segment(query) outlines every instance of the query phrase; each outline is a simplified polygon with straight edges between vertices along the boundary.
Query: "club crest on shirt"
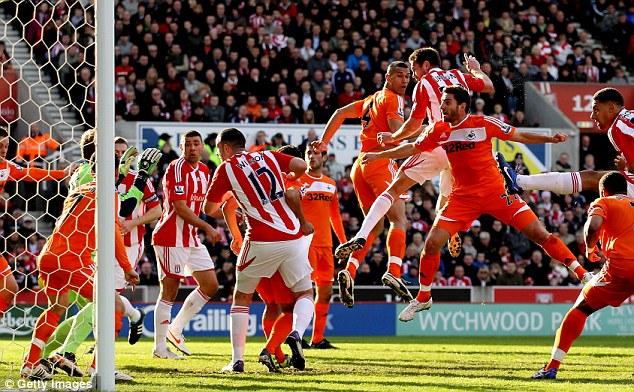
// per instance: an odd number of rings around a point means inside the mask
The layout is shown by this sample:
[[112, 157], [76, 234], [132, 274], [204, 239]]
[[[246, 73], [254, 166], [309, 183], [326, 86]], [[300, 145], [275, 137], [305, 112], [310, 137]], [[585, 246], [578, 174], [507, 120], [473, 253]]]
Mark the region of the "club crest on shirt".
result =
[[470, 130], [465, 136], [467, 140], [471, 141], [475, 140], [477, 136], [474, 130]]

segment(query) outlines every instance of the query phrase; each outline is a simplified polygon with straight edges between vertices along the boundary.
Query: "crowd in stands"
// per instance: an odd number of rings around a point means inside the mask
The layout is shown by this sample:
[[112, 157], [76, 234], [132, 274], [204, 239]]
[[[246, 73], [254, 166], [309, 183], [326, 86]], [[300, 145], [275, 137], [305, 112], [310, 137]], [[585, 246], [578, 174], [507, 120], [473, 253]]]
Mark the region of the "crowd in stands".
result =
[[[462, 67], [463, 53], [475, 54], [495, 85], [495, 95], [475, 94], [471, 109], [520, 126], [534, 126], [524, 116], [524, 83], [532, 81], [591, 82], [627, 83], [625, 68], [634, 66], [634, 7], [626, 8], [625, 2], [593, 1], [497, 0], [487, 1], [391, 0], [234, 0], [230, 1], [172, 0], [119, 0], [115, 7], [116, 120], [258, 123], [289, 123], [324, 124], [337, 108], [381, 89], [388, 62], [406, 59], [418, 47], [431, 46], [440, 51], [443, 69]], [[86, 126], [94, 125], [94, 0], [60, 0], [53, 6], [48, 2], [2, 3], [6, 13], [19, 16], [13, 22], [24, 27], [26, 41], [33, 47], [35, 58], [82, 116]], [[437, 285], [544, 284], [558, 285], [572, 283], [565, 270], [552, 267], [547, 257], [518, 233], [485, 217], [475, 222], [464, 238], [464, 251], [456, 260], [444, 254]], [[525, 195], [549, 229], [559, 233], [577, 255], [583, 253], [579, 230], [591, 195], [560, 196], [536, 192]], [[407, 210], [409, 221], [405, 278], [416, 285], [418, 255], [435, 214], [436, 190], [430, 182], [413, 190]], [[337, 179], [348, 237], [355, 233], [362, 218], [352, 188], [348, 167], [330, 157], [328, 161], [328, 173]], [[384, 238], [379, 238], [357, 276], [358, 284], [378, 284], [386, 262]], [[209, 246], [216, 262], [221, 283], [235, 281], [234, 256], [228, 251], [229, 235], [224, 229], [224, 238], [215, 247]], [[155, 262], [149, 245], [139, 268], [147, 282], [156, 283]], [[165, 155], [163, 167], [179, 154], [167, 139], [159, 146]], [[581, 168], [596, 167], [592, 154], [582, 154]], [[278, 148], [284, 140], [267, 141], [265, 135], [258, 148]], [[553, 170], [573, 170], [563, 155]], [[211, 168], [217, 165], [213, 154], [206, 154]], [[211, 138], [206, 140], [210, 153], [214, 147]], [[619, 57], [606, 56], [603, 47]]]

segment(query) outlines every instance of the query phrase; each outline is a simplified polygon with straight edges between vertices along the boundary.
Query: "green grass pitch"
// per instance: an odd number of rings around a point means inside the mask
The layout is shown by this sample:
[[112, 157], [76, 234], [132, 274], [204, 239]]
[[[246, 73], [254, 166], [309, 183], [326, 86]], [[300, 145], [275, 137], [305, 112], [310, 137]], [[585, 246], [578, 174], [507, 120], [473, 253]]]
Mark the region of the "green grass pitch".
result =
[[[229, 361], [231, 349], [228, 338], [190, 339], [188, 344], [194, 355], [182, 361], [168, 361], [151, 358], [152, 343], [146, 338], [132, 347], [124, 341], [117, 341], [117, 367], [135, 377], [135, 383], [117, 384], [117, 391], [157, 391], [166, 392], [187, 391], [268, 390], [291, 391], [400, 391], [461, 390], [492, 391], [512, 390], [531, 391], [634, 391], [634, 340], [630, 337], [580, 337], [562, 367], [557, 381], [530, 381], [531, 374], [548, 360], [552, 342], [551, 337], [500, 337], [484, 338], [444, 337], [440, 338], [416, 337], [383, 338], [375, 337], [331, 338], [338, 350], [306, 350], [307, 370], [303, 372], [288, 370], [281, 374], [267, 374], [266, 368], [257, 362], [257, 356], [262, 346], [262, 339], [250, 339], [247, 346], [245, 374], [220, 374], [218, 370]], [[6, 387], [5, 380], [18, 380], [20, 360], [28, 340], [11, 341], [0, 338], [0, 390]], [[91, 355], [81, 355], [80, 364], [87, 366]], [[71, 380], [58, 374], [57, 380]]]

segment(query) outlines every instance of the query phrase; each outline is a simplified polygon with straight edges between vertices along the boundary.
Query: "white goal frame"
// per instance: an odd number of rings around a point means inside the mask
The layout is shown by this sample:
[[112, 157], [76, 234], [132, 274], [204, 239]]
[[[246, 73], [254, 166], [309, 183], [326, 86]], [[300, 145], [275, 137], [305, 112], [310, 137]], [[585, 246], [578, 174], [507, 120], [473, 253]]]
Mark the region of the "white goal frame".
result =
[[96, 195], [97, 215], [96, 219], [97, 267], [95, 293], [95, 336], [97, 344], [96, 389], [100, 391], [115, 391], [114, 373], [115, 329], [114, 310], [114, 269], [115, 256], [114, 252], [115, 188], [115, 178], [113, 172], [115, 163], [114, 154], [115, 103], [114, 88], [115, 84], [114, 69], [115, 56], [114, 21], [114, 0], [99, 0], [95, 2], [96, 68], [96, 85], [95, 89], [96, 103], [96, 153], [97, 191]]

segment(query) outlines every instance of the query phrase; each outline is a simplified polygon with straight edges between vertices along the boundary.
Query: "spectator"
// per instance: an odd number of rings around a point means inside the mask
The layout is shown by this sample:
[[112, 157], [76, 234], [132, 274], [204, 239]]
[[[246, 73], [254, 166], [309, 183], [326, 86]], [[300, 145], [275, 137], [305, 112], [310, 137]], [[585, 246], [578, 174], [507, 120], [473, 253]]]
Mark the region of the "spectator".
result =
[[569, 162], [569, 154], [563, 151], [560, 155], [553, 168], [554, 171], [563, 172], [570, 172], [572, 171], [572, 167]]
[[485, 266], [483, 266], [478, 269], [477, 275], [477, 279], [475, 280], [473, 285], [477, 287], [485, 287], [495, 285], [496, 283], [495, 279], [492, 278], [490, 272], [489, 267]]
[[140, 280], [139, 285], [150, 286], [158, 286], [159, 284], [158, 275], [154, 272], [152, 264], [146, 259], [140, 264], [140, 271], [139, 276]]
[[457, 287], [471, 286], [472, 283], [470, 278], [464, 275], [464, 267], [458, 264], [454, 269], [454, 275], [449, 278], [447, 282], [449, 286], [459, 286]]
[[517, 269], [517, 265], [513, 262], [508, 262], [510, 263], [505, 264], [504, 270], [497, 279], [497, 284], [500, 285], [507, 286], [511, 285], [515, 286], [519, 286], [523, 284], [522, 276], [518, 273]]
[[437, 270], [434, 276], [434, 280], [432, 282], [432, 286], [439, 286], [441, 287], [448, 286], [448, 282], [447, 279], [444, 278], [442, 272]]
[[44, 161], [48, 155], [50, 151], [55, 151], [59, 149], [60, 145], [55, 139], [51, 137], [49, 133], [43, 133], [38, 123], [32, 123], [30, 127], [29, 135], [21, 140], [18, 145], [18, 153], [16, 159], [16, 161], [27, 166], [41, 167], [45, 167]]

